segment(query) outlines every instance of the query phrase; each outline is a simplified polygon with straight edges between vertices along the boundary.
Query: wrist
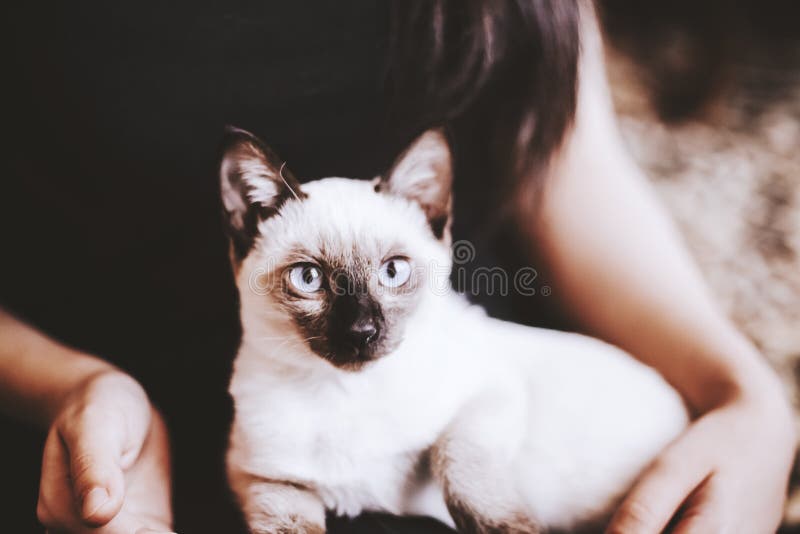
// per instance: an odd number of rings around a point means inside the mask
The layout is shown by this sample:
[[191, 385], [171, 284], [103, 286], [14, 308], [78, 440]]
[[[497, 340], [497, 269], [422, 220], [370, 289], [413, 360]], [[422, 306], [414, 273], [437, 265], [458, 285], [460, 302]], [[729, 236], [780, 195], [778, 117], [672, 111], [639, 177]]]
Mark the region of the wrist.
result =
[[98, 358], [81, 353], [68, 348], [58, 347], [59, 355], [53, 351], [47, 356], [52, 362], [51, 370], [32, 392], [34, 402], [40, 409], [33, 415], [39, 420], [49, 427], [75, 396], [77, 392], [81, 390], [96, 377], [117, 371], [112, 365]]
[[787, 392], [776, 372], [772, 369], [764, 358], [754, 348], [748, 358], [738, 358], [737, 363], [720, 373], [719, 386], [709, 388], [705, 399], [706, 411], [729, 405], [747, 406], [753, 409], [765, 412], [770, 419], [785, 422], [792, 422], [792, 411]]
[[706, 335], [690, 354], [694, 369], [686, 369], [682, 374], [685, 378], [682, 390], [690, 406], [698, 415], [734, 403], [770, 404], [774, 406], [784, 404], [788, 407], [786, 392], [777, 374], [753, 344], [727, 321], [721, 321], [717, 326], [708, 328]]
[[752, 371], [748, 378], [743, 378], [736, 401], [753, 407], [763, 413], [765, 417], [787, 427], [787, 430], [794, 432], [794, 414], [789, 397], [789, 392], [775, 371], [762, 359], [760, 369]]
[[92, 357], [83, 356], [95, 362], [87, 362], [81, 373], [75, 375], [53, 406], [50, 423], [67, 412], [80, 410], [97, 403], [102, 403], [107, 405], [111, 403], [123, 413], [131, 413], [131, 410], [139, 410], [145, 406], [149, 408], [150, 404], [147, 395], [137, 381], [127, 374], [106, 362]]

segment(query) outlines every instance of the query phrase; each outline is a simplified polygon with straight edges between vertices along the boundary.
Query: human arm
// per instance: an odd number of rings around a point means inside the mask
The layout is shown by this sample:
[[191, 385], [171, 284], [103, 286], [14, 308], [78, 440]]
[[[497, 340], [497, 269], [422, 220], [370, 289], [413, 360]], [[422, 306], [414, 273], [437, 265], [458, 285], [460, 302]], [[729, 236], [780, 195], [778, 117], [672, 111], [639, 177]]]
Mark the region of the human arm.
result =
[[90, 530], [99, 534], [133, 533], [144, 527], [167, 531], [171, 525], [168, 437], [161, 416], [153, 409], [144, 391], [136, 381], [106, 362], [60, 344], [0, 308], [0, 411], [48, 430], [45, 444], [37, 515], [46, 527], [62, 531], [83, 532], [99, 525], [103, 528]]
[[529, 206], [519, 206], [529, 235], [537, 245], [553, 277], [555, 290], [577, 321], [591, 333], [619, 345], [659, 371], [683, 396], [696, 419], [686, 433], [667, 449], [640, 480], [613, 519], [610, 532], [660, 532], [682, 504], [678, 532], [771, 532], [779, 523], [795, 442], [791, 413], [778, 380], [749, 341], [719, 311], [675, 229], [654, 196], [642, 174], [626, 152], [618, 132], [604, 71], [601, 40], [594, 17], [587, 16], [584, 23], [581, 83], [575, 128], [553, 162], [539, 217], [531, 219]]

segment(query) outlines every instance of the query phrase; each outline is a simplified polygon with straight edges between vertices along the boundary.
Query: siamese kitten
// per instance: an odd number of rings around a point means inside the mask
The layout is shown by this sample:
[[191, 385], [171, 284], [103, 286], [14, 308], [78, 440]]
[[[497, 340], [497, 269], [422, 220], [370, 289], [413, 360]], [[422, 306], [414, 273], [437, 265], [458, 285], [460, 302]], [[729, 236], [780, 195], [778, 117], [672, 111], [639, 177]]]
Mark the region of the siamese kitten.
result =
[[429, 130], [414, 142], [385, 175], [370, 182], [332, 177], [300, 185], [272, 152], [250, 133], [229, 129], [219, 172], [234, 269], [240, 295], [243, 336], [229, 389], [236, 404], [228, 457], [229, 480], [253, 533], [324, 533], [326, 510], [352, 516], [364, 511], [431, 515], [466, 533], [526, 533], [575, 528], [605, 519], [645, 466], [687, 426], [687, 413], [679, 396], [658, 374], [612, 346], [584, 336], [531, 328], [492, 319], [452, 292], [447, 281], [451, 264], [449, 235], [451, 158], [443, 133]]

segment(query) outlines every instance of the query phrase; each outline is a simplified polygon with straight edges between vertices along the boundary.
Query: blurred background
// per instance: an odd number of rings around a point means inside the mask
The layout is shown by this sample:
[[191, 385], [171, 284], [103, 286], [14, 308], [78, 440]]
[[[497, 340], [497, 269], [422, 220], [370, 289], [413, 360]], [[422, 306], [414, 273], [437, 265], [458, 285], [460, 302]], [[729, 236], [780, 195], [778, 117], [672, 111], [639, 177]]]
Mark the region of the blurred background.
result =
[[[800, 3], [791, 0], [671, 1], [604, 0], [600, 4], [607, 41], [607, 65], [622, 132], [628, 145], [676, 221], [721, 305], [762, 351], [782, 376], [797, 409], [800, 405], [797, 385], [800, 380], [800, 24]], [[800, 530], [800, 500], [795, 494], [788, 505], [786, 523]], [[681, 299], [681, 287], [670, 288], [675, 299]], [[800, 484], [797, 467], [792, 486]]]

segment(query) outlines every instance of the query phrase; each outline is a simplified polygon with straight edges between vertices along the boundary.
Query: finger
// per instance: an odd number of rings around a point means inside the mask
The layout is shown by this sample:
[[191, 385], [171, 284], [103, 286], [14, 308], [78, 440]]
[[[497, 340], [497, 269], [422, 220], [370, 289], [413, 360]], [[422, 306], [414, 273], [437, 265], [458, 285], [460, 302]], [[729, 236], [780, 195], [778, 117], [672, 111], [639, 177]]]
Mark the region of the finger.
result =
[[673, 534], [704, 534], [716, 532], [723, 532], [717, 516], [713, 513], [709, 511], [698, 511], [697, 513], [681, 519], [677, 526], [672, 530]]
[[115, 517], [121, 508], [125, 493], [124, 478], [121, 462], [128, 438], [122, 414], [113, 410], [85, 409], [74, 419], [66, 420], [58, 428], [68, 454], [73, 495], [77, 503], [81, 518], [90, 526], [102, 526]]
[[81, 532], [96, 534], [175, 534], [170, 531], [170, 526], [164, 523], [159, 518], [151, 518], [146, 515], [129, 514], [126, 509], [119, 514], [111, 521], [102, 527], [95, 529], [82, 530]]
[[642, 475], [615, 514], [607, 530], [608, 534], [639, 534], [661, 532], [687, 497], [710, 473], [709, 462], [694, 450], [696, 446], [691, 438], [691, 433], [687, 433], [683, 438], [670, 445]]
[[143, 525], [158, 531], [169, 531], [172, 522], [169, 444], [166, 427], [159, 415], [152, 419], [152, 426], [143, 446], [142, 452], [134, 470], [126, 475], [133, 483], [127, 487], [126, 496], [126, 509], [136, 516], [147, 517], [158, 520], [159, 522]]
[[45, 442], [43, 453], [43, 457], [37, 507], [37, 517], [40, 523], [53, 532], [75, 526], [76, 513], [69, 478], [68, 459], [60, 438], [55, 430], [51, 430]]
[[672, 529], [673, 534], [703, 534], [711, 532], [723, 532], [723, 526], [721, 522], [723, 516], [721, 499], [714, 487], [712, 479], [706, 479], [695, 491], [686, 502], [681, 513], [676, 526]]

